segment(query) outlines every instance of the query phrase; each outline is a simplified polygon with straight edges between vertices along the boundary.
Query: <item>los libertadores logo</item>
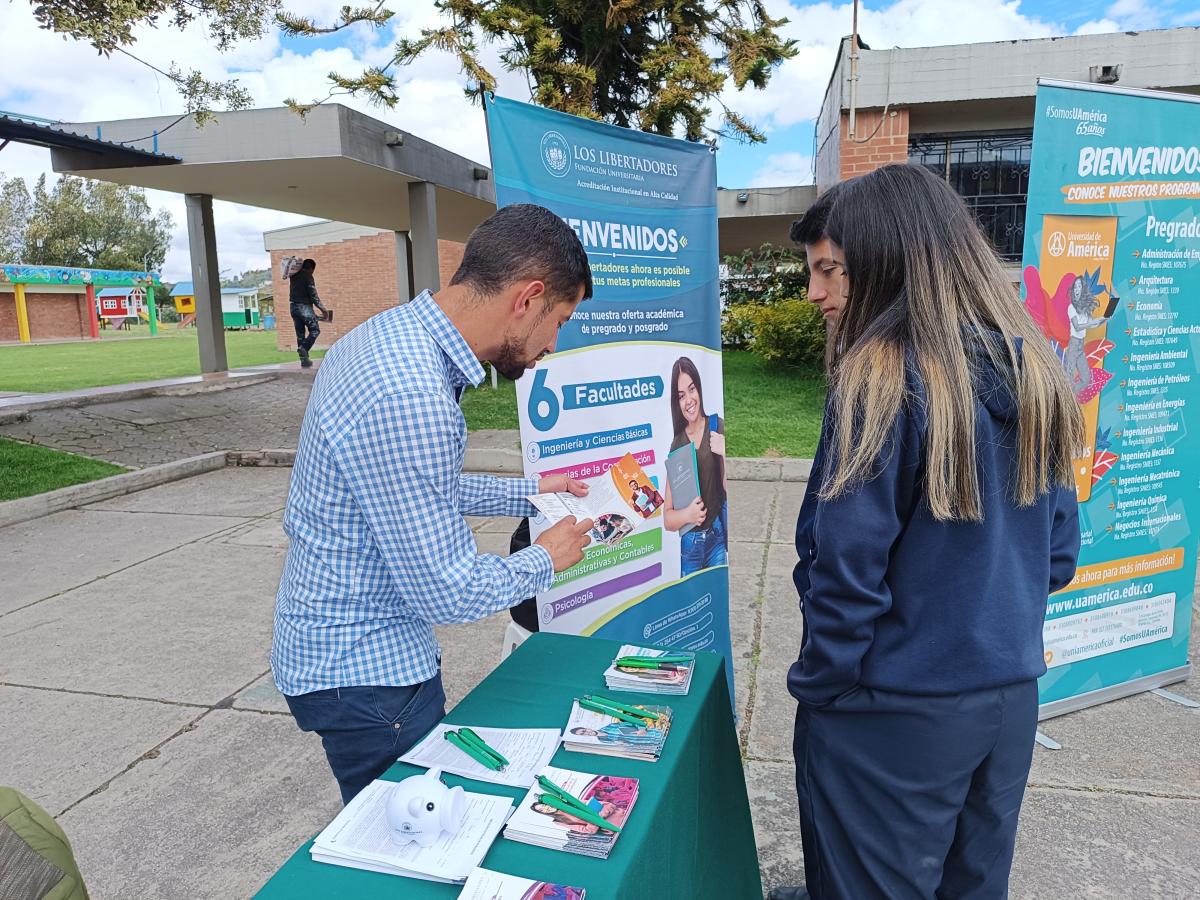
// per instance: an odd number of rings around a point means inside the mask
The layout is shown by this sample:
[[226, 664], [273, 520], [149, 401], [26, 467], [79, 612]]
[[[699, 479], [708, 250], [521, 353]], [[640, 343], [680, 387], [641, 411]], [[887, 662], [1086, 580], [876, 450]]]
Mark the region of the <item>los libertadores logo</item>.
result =
[[544, 134], [540, 143], [540, 155], [544, 166], [551, 176], [558, 177], [563, 177], [571, 171], [572, 165], [572, 157], [571, 148], [566, 139], [556, 131], [549, 131]]

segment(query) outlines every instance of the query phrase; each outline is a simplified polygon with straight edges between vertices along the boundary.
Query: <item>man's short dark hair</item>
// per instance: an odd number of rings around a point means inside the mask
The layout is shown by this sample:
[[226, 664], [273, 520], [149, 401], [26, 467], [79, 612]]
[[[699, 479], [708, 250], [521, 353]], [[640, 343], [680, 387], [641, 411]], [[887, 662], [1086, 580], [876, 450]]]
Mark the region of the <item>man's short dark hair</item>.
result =
[[583, 300], [592, 297], [593, 285], [587, 255], [576, 233], [557, 215], [545, 207], [529, 204], [515, 204], [503, 207], [477, 227], [468, 238], [460, 266], [451, 280], [450, 285], [466, 285], [483, 295], [497, 294], [517, 280], [534, 279], [545, 282], [547, 309], [559, 302], [576, 300], [580, 287], [584, 287]]
[[311, 271], [315, 270], [316, 264], [315, 260], [311, 258], [307, 258], [302, 262], [301, 269], [303, 271]]
[[831, 187], [819, 196], [814, 204], [810, 206], [801, 218], [793, 222], [790, 228], [790, 237], [793, 242], [805, 245], [812, 245], [827, 237], [826, 228], [830, 212], [841, 191], [842, 184], [840, 183]]

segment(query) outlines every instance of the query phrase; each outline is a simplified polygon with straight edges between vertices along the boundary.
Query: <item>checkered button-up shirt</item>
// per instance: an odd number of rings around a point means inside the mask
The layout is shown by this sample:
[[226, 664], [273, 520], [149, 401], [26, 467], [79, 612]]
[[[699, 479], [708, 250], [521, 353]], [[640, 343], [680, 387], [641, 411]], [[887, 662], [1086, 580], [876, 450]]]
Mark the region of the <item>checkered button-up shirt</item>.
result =
[[275, 682], [282, 694], [293, 695], [342, 686], [416, 684], [437, 674], [440, 654], [432, 626], [477, 620], [550, 588], [554, 571], [549, 554], [537, 544], [506, 558], [480, 553], [464, 515], [529, 515], [534, 512], [526, 497], [538, 490], [537, 479], [506, 479], [462, 473], [467, 431], [457, 400], [466, 385], [477, 385], [486, 374], [464, 339], [426, 291], [410, 303], [379, 313], [341, 339], [323, 359], [305, 414], [283, 522], [290, 544], [277, 596], [272, 661]]

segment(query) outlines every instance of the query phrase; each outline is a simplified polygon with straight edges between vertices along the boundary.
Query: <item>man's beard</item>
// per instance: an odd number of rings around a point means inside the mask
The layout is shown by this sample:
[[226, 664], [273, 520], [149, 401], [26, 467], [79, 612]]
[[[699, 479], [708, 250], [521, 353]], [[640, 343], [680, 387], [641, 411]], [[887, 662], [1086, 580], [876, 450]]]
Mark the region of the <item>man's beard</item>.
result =
[[507, 336], [503, 342], [496, 359], [492, 363], [497, 372], [504, 378], [514, 381], [520, 378], [528, 367], [529, 360], [523, 359], [524, 351], [524, 342]]

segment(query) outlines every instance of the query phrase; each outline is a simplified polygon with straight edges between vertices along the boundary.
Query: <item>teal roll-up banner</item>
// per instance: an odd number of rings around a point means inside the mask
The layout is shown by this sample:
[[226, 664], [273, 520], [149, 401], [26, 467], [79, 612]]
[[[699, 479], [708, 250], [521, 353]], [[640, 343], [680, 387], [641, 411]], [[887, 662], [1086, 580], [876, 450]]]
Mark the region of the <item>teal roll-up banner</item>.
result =
[[[552, 209], [577, 232], [589, 255], [595, 291], [561, 332], [557, 351], [517, 383], [522, 438], [527, 474], [565, 473], [588, 479], [625, 470], [614, 468], [630, 453], [653, 483], [637, 499], [648, 518], [635, 523], [607, 522], [606, 540], [595, 540], [580, 565], [560, 574], [552, 591], [537, 598], [542, 630], [600, 636], [642, 645], [715, 651], [724, 655], [732, 693], [728, 599], [728, 534], [717, 244], [715, 157], [707, 145], [659, 137], [500, 98], [488, 98], [487, 119], [498, 205], [532, 202]], [[703, 519], [682, 524], [674, 506], [693, 501], [689, 488], [703, 507]], [[618, 490], [627, 483], [624, 474], [613, 480]]]
[[1200, 164], [1200, 97], [1042, 80], [1038, 87], [1022, 273], [1023, 302], [1061, 359], [1084, 416], [1088, 443], [1075, 461], [1082, 541], [1078, 574], [1070, 586], [1050, 598], [1044, 632], [1047, 672], [1039, 684], [1043, 718], [1182, 679], [1189, 674], [1188, 649], [1195, 586], [1200, 488], [1200, 420], [1193, 422], [1192, 404], [1200, 404]]

